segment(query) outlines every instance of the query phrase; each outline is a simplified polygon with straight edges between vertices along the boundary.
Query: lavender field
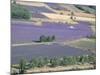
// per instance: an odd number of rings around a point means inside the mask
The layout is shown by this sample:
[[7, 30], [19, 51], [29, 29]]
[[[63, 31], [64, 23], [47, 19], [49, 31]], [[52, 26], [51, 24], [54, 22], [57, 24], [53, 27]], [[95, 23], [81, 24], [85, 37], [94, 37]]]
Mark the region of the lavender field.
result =
[[95, 6], [81, 5], [83, 6], [79, 5], [58, 3], [35, 2], [31, 1], [27, 1], [13, 0], [11, 4], [11, 9], [12, 7], [11, 14], [11, 74], [14, 75], [21, 74], [49, 72], [62, 71], [69, 71], [80, 70], [95, 69], [96, 67], [96, 21], [95, 17], [96, 19], [96, 8]]
[[37, 46], [33, 45], [23, 46], [16, 47], [12, 47], [12, 52], [11, 50], [12, 55], [11, 60], [12, 58], [11, 63], [14, 64], [18, 64], [22, 58], [24, 58], [29, 61], [33, 58], [36, 57], [45, 57], [49, 58], [58, 57], [71, 56], [75, 56], [88, 55], [92, 54], [92, 53], [88, 51], [84, 51], [80, 49], [72, 47], [66, 46], [62, 46], [58, 44], [53, 44], [51, 45], [35, 45]]
[[[92, 31], [90, 27], [90, 24], [86, 22], [79, 22], [79, 24], [74, 25], [74, 28], [70, 28], [70, 25], [61, 23], [52, 23], [46, 22], [41, 25], [43, 26], [37, 26], [31, 23], [26, 23], [20, 22], [22, 23], [12, 23], [11, 29], [12, 31], [11, 36], [12, 44], [30, 42], [37, 40], [39, 40], [40, 36], [43, 35], [50, 36], [55, 35], [56, 39], [55, 41], [60, 42], [68, 40], [73, 40], [82, 38], [86, 37], [90, 35], [92, 35]], [[72, 47], [66, 46], [62, 46], [58, 44], [54, 44], [52, 45], [38, 45], [34, 46], [36, 45], [19, 46], [12, 47], [12, 52], [11, 50], [12, 56], [12, 60], [12, 64], [17, 64], [21, 58], [25, 58], [29, 60], [33, 58], [31, 57], [41, 57], [39, 56], [46, 57], [53, 57], [58, 56], [56, 57], [68, 56], [72, 56], [87, 55], [92, 53], [88, 51], [84, 51], [80, 49]]]
[[31, 1], [15, 0], [11, 0], [11, 75], [27, 74], [34, 73], [50, 72], [67, 71], [81, 70], [94, 69], [96, 68], [96, 6], [68, 4], [61, 3], [57, 3], [37, 2]]
[[37, 26], [33, 24], [29, 23], [31, 24], [21, 23], [12, 23], [11, 29], [12, 31], [11, 35], [12, 41], [12, 43], [21, 42], [26, 42], [24, 41], [31, 42], [33, 41], [31, 40], [38, 40], [41, 35], [49, 36], [52, 35], [50, 36], [54, 35], [56, 38], [55, 42], [56, 41], [61, 41], [70, 40], [82, 38], [88, 36], [92, 34], [92, 31], [90, 27], [90, 24], [85, 22], [78, 22], [80, 23], [73, 26], [75, 27], [71, 28], [70, 29], [70, 25], [61, 23], [49, 23], [46, 22], [41, 25], [43, 26]]

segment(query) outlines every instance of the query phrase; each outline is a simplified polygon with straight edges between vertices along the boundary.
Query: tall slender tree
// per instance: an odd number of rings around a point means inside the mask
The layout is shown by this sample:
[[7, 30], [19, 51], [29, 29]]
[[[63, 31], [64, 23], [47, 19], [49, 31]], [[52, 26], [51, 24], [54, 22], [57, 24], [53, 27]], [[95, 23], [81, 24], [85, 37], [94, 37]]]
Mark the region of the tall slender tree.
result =
[[73, 20], [74, 19], [73, 15], [74, 17], [74, 12], [71, 12], [71, 17], [69, 17]]

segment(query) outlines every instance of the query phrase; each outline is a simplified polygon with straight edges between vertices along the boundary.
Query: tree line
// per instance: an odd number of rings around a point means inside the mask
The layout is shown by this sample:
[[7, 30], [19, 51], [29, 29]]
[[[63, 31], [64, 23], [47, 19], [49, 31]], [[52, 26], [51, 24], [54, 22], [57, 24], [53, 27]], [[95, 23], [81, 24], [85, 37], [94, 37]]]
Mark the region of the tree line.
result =
[[17, 4], [15, 0], [14, 0], [12, 4], [11, 2], [11, 18], [18, 19], [30, 19], [31, 15], [31, 14], [26, 8], [21, 5]]
[[96, 61], [96, 59], [95, 55], [85, 55], [83, 56], [71, 56], [67, 57], [67, 56], [62, 57], [58, 57], [50, 58], [45, 57], [43, 58], [44, 57], [34, 58], [32, 60], [28, 62], [24, 59], [21, 59], [19, 65], [18, 69], [19, 67], [19, 73], [21, 74], [25, 73], [26, 70], [32, 68], [39, 67], [37, 68], [46, 66], [51, 67], [64, 66], [71, 65], [80, 64], [78, 65], [87, 63], [95, 65]]

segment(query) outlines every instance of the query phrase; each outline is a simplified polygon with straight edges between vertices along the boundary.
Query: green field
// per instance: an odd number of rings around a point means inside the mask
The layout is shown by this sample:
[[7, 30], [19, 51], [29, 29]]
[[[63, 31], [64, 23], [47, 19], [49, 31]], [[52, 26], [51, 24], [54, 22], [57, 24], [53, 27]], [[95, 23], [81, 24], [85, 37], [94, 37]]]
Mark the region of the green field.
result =
[[89, 39], [85, 38], [86, 39], [81, 39], [76, 41], [70, 42], [68, 45], [73, 47], [80, 48], [84, 50], [85, 48], [85, 50], [89, 50], [93, 52], [95, 52], [96, 48], [96, 39], [92, 38], [93, 39]]

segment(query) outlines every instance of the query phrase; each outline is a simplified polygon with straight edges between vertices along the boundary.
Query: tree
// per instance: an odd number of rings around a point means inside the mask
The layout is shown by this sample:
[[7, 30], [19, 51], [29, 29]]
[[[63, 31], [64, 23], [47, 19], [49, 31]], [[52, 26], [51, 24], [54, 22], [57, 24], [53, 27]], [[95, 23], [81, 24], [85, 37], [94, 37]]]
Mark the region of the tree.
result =
[[24, 74], [26, 69], [26, 61], [23, 59], [20, 60], [19, 68], [19, 72], [20, 74]]
[[46, 42], [50, 42], [51, 40], [50, 36], [46, 37]]
[[40, 42], [45, 42], [46, 41], [46, 37], [43, 35], [41, 35], [40, 38]]
[[89, 63], [90, 62], [88, 56], [89, 55], [84, 55], [86, 56], [80, 56], [80, 63], [84, 64], [85, 63]]
[[55, 40], [55, 36], [53, 34], [52, 39], [53, 42]]

